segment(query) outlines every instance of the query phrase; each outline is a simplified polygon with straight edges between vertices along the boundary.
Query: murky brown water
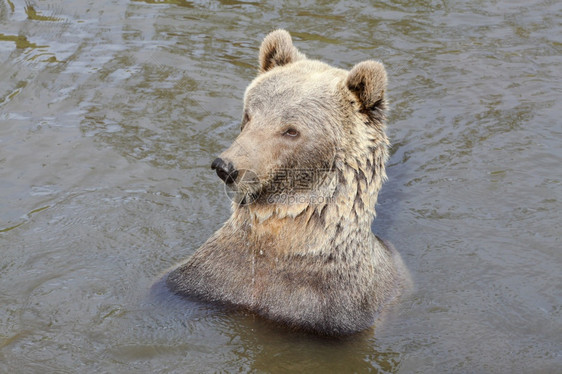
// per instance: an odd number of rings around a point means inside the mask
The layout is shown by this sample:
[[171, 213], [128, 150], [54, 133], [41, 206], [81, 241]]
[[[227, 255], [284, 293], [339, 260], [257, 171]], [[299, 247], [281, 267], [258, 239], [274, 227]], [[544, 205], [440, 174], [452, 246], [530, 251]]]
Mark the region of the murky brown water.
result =
[[[555, 1], [384, 1], [369, 6], [357, 1], [267, 3], [235, 1], [31, 1], [0, 0], [0, 373], [80, 372], [366, 372], [562, 373], [562, 244], [561, 240], [562, 162], [562, 3]], [[191, 254], [229, 216], [229, 203], [220, 181], [209, 168], [212, 158], [229, 145], [238, 131], [243, 91], [256, 72], [257, 51], [264, 34], [280, 26], [292, 32], [296, 44], [305, 54], [346, 69], [365, 59], [382, 59], [389, 71], [391, 113], [388, 128], [394, 147], [373, 230], [396, 245], [411, 271], [416, 288], [400, 300], [373, 330], [344, 341], [330, 341], [289, 333], [254, 318], [150, 294], [151, 285], [164, 270]]]

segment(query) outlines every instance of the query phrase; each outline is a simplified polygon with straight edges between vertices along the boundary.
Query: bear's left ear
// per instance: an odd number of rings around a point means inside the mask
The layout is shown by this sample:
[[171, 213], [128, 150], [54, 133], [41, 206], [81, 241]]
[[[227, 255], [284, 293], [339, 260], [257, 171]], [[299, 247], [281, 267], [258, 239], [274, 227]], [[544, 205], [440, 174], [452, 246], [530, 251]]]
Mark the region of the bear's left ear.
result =
[[387, 85], [387, 77], [385, 69], [382, 63], [376, 61], [369, 60], [360, 63], [354, 66], [349, 73], [346, 82], [348, 89], [355, 94], [363, 105], [365, 109], [370, 110], [374, 109], [382, 103], [384, 102], [384, 95]]
[[306, 56], [298, 51], [293, 45], [291, 37], [287, 31], [279, 29], [272, 32], [265, 37], [261, 45], [259, 53], [259, 57], [260, 73], [264, 73], [277, 66], [281, 66], [306, 58]]

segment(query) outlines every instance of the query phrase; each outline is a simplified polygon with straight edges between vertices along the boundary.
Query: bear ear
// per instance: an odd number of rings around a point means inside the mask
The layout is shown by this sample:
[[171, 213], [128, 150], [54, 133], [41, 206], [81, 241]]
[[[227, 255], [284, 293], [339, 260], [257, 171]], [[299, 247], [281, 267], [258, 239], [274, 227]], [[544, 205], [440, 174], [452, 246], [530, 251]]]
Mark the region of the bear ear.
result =
[[279, 29], [272, 32], [265, 37], [261, 45], [259, 53], [260, 74], [266, 72], [275, 67], [284, 65], [306, 58], [306, 56], [298, 51], [293, 45], [291, 37], [287, 31]]
[[385, 69], [382, 63], [375, 61], [369, 60], [360, 63], [354, 66], [349, 73], [346, 82], [348, 89], [356, 95], [363, 105], [365, 109], [370, 110], [374, 109], [384, 102], [384, 95], [387, 85], [387, 77]]

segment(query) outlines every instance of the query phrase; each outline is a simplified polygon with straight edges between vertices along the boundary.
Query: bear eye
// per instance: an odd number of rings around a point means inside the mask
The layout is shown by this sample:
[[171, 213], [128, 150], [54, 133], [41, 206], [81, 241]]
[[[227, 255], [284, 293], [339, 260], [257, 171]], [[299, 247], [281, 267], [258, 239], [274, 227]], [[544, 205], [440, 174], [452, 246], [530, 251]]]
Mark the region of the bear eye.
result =
[[293, 137], [295, 137], [299, 135], [299, 133], [296, 129], [292, 128], [288, 128], [283, 134], [283, 135]]

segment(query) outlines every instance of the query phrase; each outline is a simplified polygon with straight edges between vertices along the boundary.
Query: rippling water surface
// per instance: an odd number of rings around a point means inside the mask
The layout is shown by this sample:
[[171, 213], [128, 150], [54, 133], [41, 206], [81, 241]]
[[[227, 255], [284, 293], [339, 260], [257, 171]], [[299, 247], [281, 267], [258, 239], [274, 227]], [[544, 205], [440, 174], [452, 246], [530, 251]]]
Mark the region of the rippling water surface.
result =
[[[562, 244], [561, 240], [562, 162], [562, 3], [555, 1], [384, 1], [369, 5], [356, 1], [318, 2], [168, 1], [0, 1], [0, 372], [341, 372], [495, 372], [562, 373]], [[264, 35], [279, 26], [291, 31], [296, 45], [307, 55], [347, 69], [360, 61], [374, 58], [385, 62], [389, 75], [389, 131], [393, 144], [388, 183], [383, 186], [373, 230], [396, 245], [410, 270], [416, 287], [397, 302], [372, 330], [343, 341], [331, 341], [290, 333], [247, 315], [235, 314], [175, 299], [150, 287], [163, 271], [191, 254], [229, 216], [229, 201], [219, 180], [209, 168], [212, 159], [232, 142], [238, 131], [244, 89], [256, 73], [257, 50]]]

